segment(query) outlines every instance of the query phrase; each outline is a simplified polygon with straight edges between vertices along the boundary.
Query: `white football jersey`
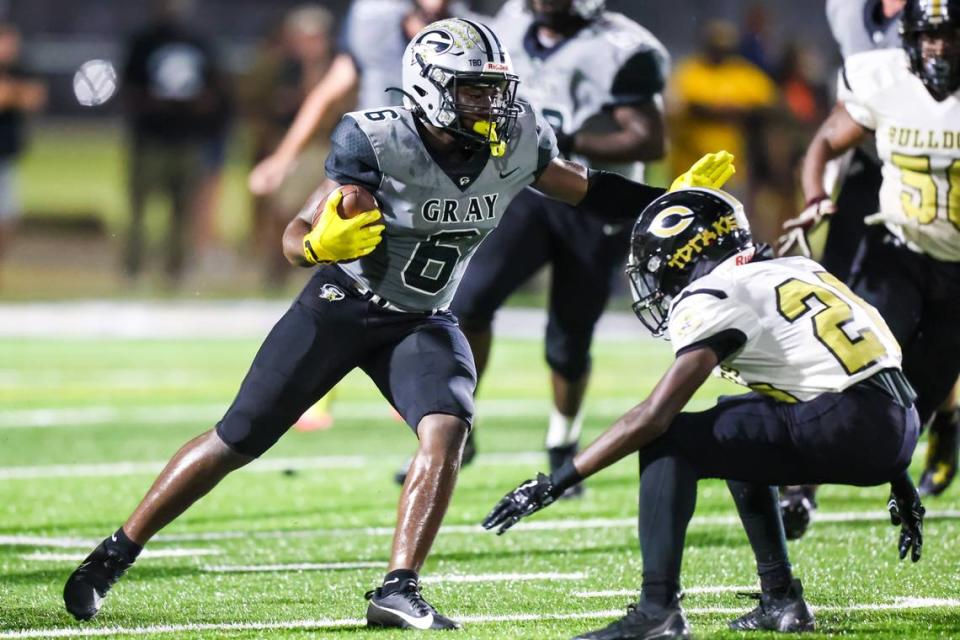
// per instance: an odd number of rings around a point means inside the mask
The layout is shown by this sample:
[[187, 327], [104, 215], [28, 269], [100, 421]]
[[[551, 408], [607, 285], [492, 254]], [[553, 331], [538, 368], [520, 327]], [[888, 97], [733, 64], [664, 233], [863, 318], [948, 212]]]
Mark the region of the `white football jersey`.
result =
[[884, 369], [901, 367], [901, 358], [899, 345], [876, 310], [854, 294], [839, 280], [814, 261], [800, 256], [738, 264], [735, 258], [726, 261], [707, 275], [692, 282], [675, 298], [670, 311], [667, 329], [676, 355], [704, 345], [739, 345], [719, 365], [717, 374], [784, 402], [807, 401], [824, 392], [838, 392]]
[[847, 58], [839, 83], [838, 99], [857, 123], [875, 132], [878, 154], [883, 163], [879, 214], [867, 222], [883, 223], [912, 249], [944, 261], [960, 261], [960, 98], [956, 93], [939, 103], [931, 97], [921, 80], [910, 72], [907, 53], [900, 48], [859, 53]]

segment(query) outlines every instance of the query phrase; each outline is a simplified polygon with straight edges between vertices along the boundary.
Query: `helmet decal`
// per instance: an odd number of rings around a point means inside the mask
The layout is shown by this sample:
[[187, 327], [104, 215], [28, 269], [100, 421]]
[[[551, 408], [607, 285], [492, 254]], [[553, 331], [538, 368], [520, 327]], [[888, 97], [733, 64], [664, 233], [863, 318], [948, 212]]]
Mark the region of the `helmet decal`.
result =
[[691, 224], [695, 215], [693, 211], [686, 207], [682, 206], [673, 206], [665, 209], [656, 215], [650, 224], [649, 232], [659, 237], [664, 238], [671, 237], [681, 232]]

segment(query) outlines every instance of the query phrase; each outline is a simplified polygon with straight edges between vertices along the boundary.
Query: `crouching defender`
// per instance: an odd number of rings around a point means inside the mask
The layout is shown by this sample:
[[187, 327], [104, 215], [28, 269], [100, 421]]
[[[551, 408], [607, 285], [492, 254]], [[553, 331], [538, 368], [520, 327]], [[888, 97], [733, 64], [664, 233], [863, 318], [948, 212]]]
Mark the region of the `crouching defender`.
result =
[[[421, 594], [418, 573], [426, 559], [452, 495], [472, 418], [476, 373], [469, 346], [448, 307], [466, 266], [482, 239], [497, 226], [509, 201], [529, 185], [594, 215], [631, 221], [636, 213], [622, 203], [649, 203], [665, 191], [559, 159], [554, 133], [531, 106], [515, 99], [518, 79], [497, 35], [483, 24], [453, 18], [429, 25], [409, 43], [403, 58], [404, 108], [385, 108], [347, 114], [335, 129], [325, 174], [332, 179], [319, 190], [317, 199], [287, 226], [283, 251], [291, 262], [306, 267], [324, 263], [263, 343], [235, 400], [216, 427], [183, 446], [165, 468], [135, 511], [114, 536], [103, 541], [68, 579], [63, 593], [67, 610], [80, 620], [94, 617], [108, 591], [133, 562], [144, 544], [229, 474], [267, 451], [304, 412], [355, 367], [364, 370], [414, 431], [420, 443], [402, 491], [388, 573], [380, 587], [368, 592], [367, 621], [370, 626], [455, 630], [460, 625], [439, 613]], [[381, 208], [342, 221], [336, 212], [340, 197], [326, 197], [339, 184], [360, 185], [374, 194]], [[681, 184], [721, 186], [733, 171], [730, 153], [710, 154], [680, 179]]]
[[[634, 227], [628, 273], [635, 297], [634, 312], [654, 335], [669, 334], [677, 358], [647, 399], [629, 411], [584, 451], [550, 476], [540, 474], [505, 496], [484, 520], [484, 527], [503, 533], [520, 519], [552, 503], [568, 487], [636, 451], [640, 452], [640, 541], [644, 565], [640, 601], [622, 619], [579, 638], [598, 640], [690, 637], [680, 603], [680, 569], [686, 529], [695, 509], [697, 481], [702, 478], [726, 478], [755, 556], [761, 585], [760, 606], [729, 624], [735, 630], [805, 631], [814, 629], [814, 616], [803, 599], [801, 583], [791, 574], [775, 485], [817, 482], [866, 486], [891, 483], [892, 493], [889, 506], [893, 523], [900, 526], [899, 557], [921, 558], [923, 508], [907, 471], [920, 429], [912, 390], [901, 372], [899, 346], [878, 314], [814, 261], [802, 257], [769, 259], [754, 246], [741, 203], [721, 191], [694, 189], [663, 195], [647, 207]], [[721, 398], [715, 408], [694, 414], [680, 411], [718, 365], [721, 373], [754, 390], [746, 395]]]

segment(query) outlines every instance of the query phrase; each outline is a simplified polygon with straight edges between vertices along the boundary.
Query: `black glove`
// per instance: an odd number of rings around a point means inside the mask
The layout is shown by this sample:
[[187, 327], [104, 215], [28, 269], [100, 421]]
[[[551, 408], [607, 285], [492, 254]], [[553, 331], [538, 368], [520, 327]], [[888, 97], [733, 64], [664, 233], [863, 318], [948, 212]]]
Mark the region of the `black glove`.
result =
[[482, 523], [484, 528], [489, 530], [499, 526], [498, 535], [502, 535], [522, 518], [536, 512], [553, 503], [563, 490], [556, 487], [549, 476], [538, 472], [536, 479], [528, 480], [503, 497], [486, 517]]
[[899, 555], [901, 560], [905, 559], [909, 551], [913, 562], [920, 561], [923, 543], [923, 521], [925, 510], [919, 496], [911, 481], [907, 478], [906, 482], [902, 481], [891, 483], [892, 490], [888, 503], [888, 507], [892, 525], [901, 527], [898, 545]]

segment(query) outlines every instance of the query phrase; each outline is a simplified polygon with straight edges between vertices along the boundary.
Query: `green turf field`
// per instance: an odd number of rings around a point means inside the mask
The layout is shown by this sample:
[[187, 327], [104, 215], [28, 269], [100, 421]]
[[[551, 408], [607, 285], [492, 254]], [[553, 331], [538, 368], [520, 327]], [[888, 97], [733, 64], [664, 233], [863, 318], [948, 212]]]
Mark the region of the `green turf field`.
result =
[[[330, 431], [310, 434], [291, 432], [263, 460], [227, 479], [216, 491], [161, 535], [113, 592], [96, 621], [79, 625], [63, 611], [60, 593], [64, 579], [97, 540], [115, 529], [141, 496], [158, 468], [184, 440], [213, 424], [230, 400], [258, 341], [40, 341], [0, 339], [0, 638], [97, 636], [214, 638], [231, 637], [391, 638], [399, 632], [367, 632], [362, 626], [365, 590], [376, 586], [386, 562], [398, 491], [390, 477], [415, 444], [406, 427], [394, 421], [370, 383], [357, 375], [339, 389], [337, 425]], [[636, 535], [636, 459], [630, 459], [590, 481], [583, 501], [555, 505], [499, 538], [475, 526], [504, 491], [543, 467], [540, 451], [547, 408], [546, 378], [538, 341], [505, 340], [496, 345], [492, 369], [481, 392], [478, 461], [463, 472], [452, 508], [425, 571], [425, 594], [441, 611], [466, 622], [463, 638], [566, 638], [607, 623], [635, 596], [640, 569]], [[945, 497], [928, 503], [931, 512], [923, 561], [913, 566], [896, 560], [895, 531], [883, 518], [884, 489], [826, 488], [821, 495], [821, 520], [803, 541], [791, 544], [793, 561], [824, 633], [854, 638], [960, 638], [958, 488]], [[723, 483], [702, 483], [696, 518], [689, 532], [684, 574], [687, 610], [697, 638], [740, 637], [723, 631], [725, 621], [752, 605], [734, 594], [755, 583], [751, 556]], [[670, 357], [664, 342], [600, 342], [589, 406], [588, 438], [649, 390]], [[696, 396], [694, 408], [704, 408], [730, 386], [717, 380]]]

